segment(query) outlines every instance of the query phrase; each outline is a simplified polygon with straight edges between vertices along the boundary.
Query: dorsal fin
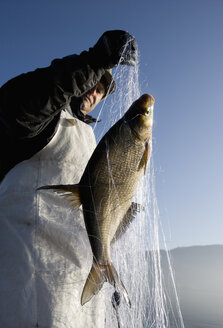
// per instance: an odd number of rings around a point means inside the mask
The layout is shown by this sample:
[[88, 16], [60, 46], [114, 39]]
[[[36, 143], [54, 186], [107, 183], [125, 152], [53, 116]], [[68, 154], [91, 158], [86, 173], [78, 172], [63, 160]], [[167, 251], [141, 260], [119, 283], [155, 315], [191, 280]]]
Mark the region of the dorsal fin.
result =
[[79, 185], [49, 185], [47, 186], [43, 186], [37, 189], [38, 190], [52, 190], [57, 193], [59, 194], [67, 200], [68, 200], [71, 206], [75, 208], [79, 208], [80, 207], [82, 203], [81, 201], [79, 189]]

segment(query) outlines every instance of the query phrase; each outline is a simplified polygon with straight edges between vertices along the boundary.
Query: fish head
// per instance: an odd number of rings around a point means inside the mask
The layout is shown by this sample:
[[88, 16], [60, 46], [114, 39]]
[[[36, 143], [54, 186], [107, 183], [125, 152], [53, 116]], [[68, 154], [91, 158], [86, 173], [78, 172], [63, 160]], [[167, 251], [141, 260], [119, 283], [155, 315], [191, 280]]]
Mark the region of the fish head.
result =
[[134, 102], [125, 114], [124, 117], [125, 122], [127, 123], [134, 134], [141, 140], [145, 140], [149, 138], [151, 136], [153, 123], [153, 115], [154, 103], [155, 101], [152, 95], [148, 94], [143, 94], [141, 97]]

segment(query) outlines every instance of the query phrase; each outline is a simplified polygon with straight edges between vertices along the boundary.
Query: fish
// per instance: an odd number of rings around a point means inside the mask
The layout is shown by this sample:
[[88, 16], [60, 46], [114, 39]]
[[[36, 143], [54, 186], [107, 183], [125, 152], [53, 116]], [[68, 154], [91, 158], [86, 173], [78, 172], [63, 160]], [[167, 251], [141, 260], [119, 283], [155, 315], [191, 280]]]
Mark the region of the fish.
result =
[[86, 304], [94, 295], [98, 294], [103, 285], [106, 281], [113, 285], [117, 293], [121, 293], [129, 306], [131, 307], [131, 302], [125, 287], [118, 274], [111, 260], [111, 244], [113, 243], [123, 235], [139, 210], [139, 204], [134, 203], [132, 200], [137, 190], [138, 184], [145, 171], [151, 156], [152, 144], [153, 110], [155, 101], [152, 95], [144, 94], [136, 100], [125, 113], [108, 131], [99, 142], [88, 162], [81, 178], [78, 184], [60, 185], [43, 186], [37, 189], [51, 189], [63, 196], [70, 202], [71, 207], [76, 208], [82, 206], [85, 224], [93, 255], [92, 267], [84, 285], [81, 297], [81, 305]]

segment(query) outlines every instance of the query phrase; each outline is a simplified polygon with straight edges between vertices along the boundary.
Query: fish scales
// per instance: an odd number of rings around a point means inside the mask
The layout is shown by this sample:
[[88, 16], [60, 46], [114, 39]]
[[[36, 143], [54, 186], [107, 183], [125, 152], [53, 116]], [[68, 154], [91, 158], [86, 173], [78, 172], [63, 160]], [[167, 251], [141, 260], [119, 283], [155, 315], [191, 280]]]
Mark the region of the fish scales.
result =
[[[128, 124], [120, 121], [121, 129], [118, 124], [112, 134], [108, 134], [104, 141], [98, 149], [99, 156], [92, 157], [92, 163], [90, 163], [88, 168], [91, 173], [87, 184], [92, 186], [91, 189], [92, 198], [90, 203], [88, 200], [87, 210], [96, 213], [97, 219], [101, 226], [98, 232], [102, 239], [103, 248], [100, 241], [95, 245], [93, 252], [96, 258], [105, 263], [110, 260], [109, 250], [111, 241], [119, 224], [130, 205], [136, 189], [138, 181], [143, 172], [143, 168], [138, 170], [139, 164], [145, 149], [145, 143], [140, 140], [133, 134]], [[86, 223], [87, 227], [92, 218], [87, 218]], [[108, 149], [108, 155], [105, 150], [106, 146]], [[124, 192], [128, 189], [128, 193]], [[95, 160], [97, 163], [95, 167]], [[92, 231], [90, 223], [90, 230]]]

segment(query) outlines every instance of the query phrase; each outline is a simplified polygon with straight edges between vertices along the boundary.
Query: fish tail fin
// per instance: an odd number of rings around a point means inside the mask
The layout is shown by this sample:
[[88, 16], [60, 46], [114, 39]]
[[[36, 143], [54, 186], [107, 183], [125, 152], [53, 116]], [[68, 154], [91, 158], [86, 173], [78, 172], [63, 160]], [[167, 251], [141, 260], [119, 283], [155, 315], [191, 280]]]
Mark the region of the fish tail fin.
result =
[[81, 305], [83, 305], [89, 301], [95, 295], [99, 292], [105, 282], [107, 281], [112, 285], [119, 291], [121, 292], [125, 299], [129, 307], [131, 307], [131, 303], [128, 296], [127, 292], [122, 282], [119, 277], [115, 268], [113, 264], [111, 263], [107, 265], [102, 265], [95, 262], [94, 261], [90, 272], [84, 287], [81, 298]]

